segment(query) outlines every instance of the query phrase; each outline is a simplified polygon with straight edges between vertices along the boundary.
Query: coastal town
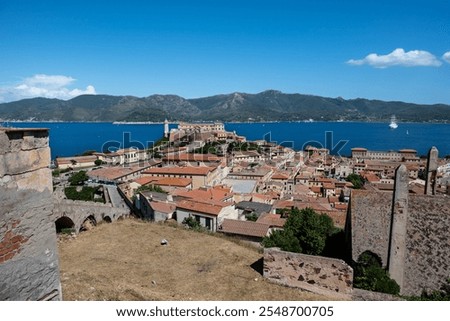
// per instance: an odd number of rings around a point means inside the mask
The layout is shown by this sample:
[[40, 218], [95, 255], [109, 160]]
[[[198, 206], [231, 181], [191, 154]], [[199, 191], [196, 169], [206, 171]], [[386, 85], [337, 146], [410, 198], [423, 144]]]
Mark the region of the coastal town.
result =
[[[235, 132], [227, 131], [223, 123], [180, 123], [170, 130], [167, 120], [159, 140], [147, 148], [130, 147], [113, 150], [90, 151], [81, 156], [59, 157], [51, 161], [48, 128], [0, 128], [0, 170], [1, 203], [5, 211], [1, 228], [0, 261], [5, 283], [0, 292], [1, 298], [52, 300], [62, 300], [61, 281], [67, 282], [67, 272], [59, 272], [58, 243], [62, 250], [83, 236], [92, 236], [109, 226], [128, 230], [128, 237], [117, 246], [129, 251], [132, 224], [142, 224], [141, 234], [153, 230], [153, 236], [141, 236], [138, 242], [145, 246], [152, 239], [151, 249], [144, 256], [158, 267], [160, 260], [174, 258], [161, 248], [181, 248], [172, 245], [183, 233], [185, 242], [198, 242], [200, 235], [219, 238], [215, 243], [228, 247], [227, 242], [238, 242], [239, 251], [247, 246], [260, 262], [239, 263], [252, 281], [261, 276], [270, 282], [338, 300], [395, 300], [402, 296], [446, 298], [450, 258], [448, 229], [450, 225], [450, 170], [448, 159], [440, 157], [438, 149], [432, 145], [426, 157], [420, 157], [415, 150], [372, 151], [362, 147], [352, 147], [350, 158], [334, 155], [326, 148], [307, 146], [300, 151], [265, 140], [251, 141]], [[235, 264], [228, 250], [216, 252], [210, 256], [216, 260], [224, 253], [223, 264]], [[210, 271], [214, 262], [199, 263], [195, 261], [186, 265], [199, 265], [196, 272]], [[115, 256], [114, 248], [101, 242], [96, 247], [102, 252]], [[45, 274], [46, 278], [42, 284], [27, 281]], [[183, 260], [196, 259], [195, 255], [184, 249]], [[71, 252], [62, 251], [65, 259], [78, 260]], [[99, 255], [82, 254], [83, 259], [97, 260]], [[124, 266], [115, 264], [115, 272], [122, 276]], [[228, 282], [234, 283], [239, 272], [232, 272]], [[182, 299], [185, 293], [174, 290], [174, 297]], [[139, 258], [131, 257], [145, 272], [147, 268], [138, 263]], [[104, 291], [94, 298], [109, 298]], [[86, 281], [79, 280], [73, 286], [82, 286]], [[153, 294], [146, 294], [140, 298], [151, 299]], [[93, 245], [79, 249], [89, 252]], [[156, 261], [151, 259], [155, 253], [160, 253]], [[41, 271], [31, 276], [28, 271]], [[24, 291], [16, 292], [16, 287], [22, 287]], [[70, 296], [85, 299], [89, 296]], [[71, 267], [84, 269], [76, 264]], [[265, 297], [263, 286], [260, 293]], [[124, 286], [129, 286], [125, 277]]]
[[[404, 163], [408, 171], [408, 187], [411, 193], [424, 194], [427, 159], [420, 158], [415, 150], [407, 149], [396, 151], [371, 151], [361, 147], [353, 147], [351, 157], [332, 156], [328, 149], [308, 146], [302, 152], [262, 140], [250, 141], [234, 132], [227, 132], [223, 123], [180, 123], [177, 128], [170, 131], [166, 121], [162, 139], [149, 149], [128, 148], [106, 153], [92, 151], [92, 155], [56, 158], [56, 170], [62, 177], [70, 175], [67, 171], [86, 171], [86, 184], [94, 185], [103, 184], [111, 194], [119, 194], [124, 202], [115, 202], [120, 206], [129, 208], [132, 214], [145, 220], [158, 221], [172, 220], [184, 225], [187, 219], [192, 218], [207, 230], [231, 235], [258, 242], [274, 230], [283, 228], [286, 218], [283, 210], [294, 208], [302, 209], [310, 208], [319, 213], [329, 215], [336, 227], [344, 228], [351, 190], [363, 188], [369, 191], [393, 191], [396, 168]], [[439, 159], [437, 165], [436, 194], [449, 194], [450, 168], [445, 159]], [[60, 177], [56, 175], [55, 180], [60, 197], [65, 198]], [[58, 225], [58, 230], [75, 227], [73, 223], [66, 220]]]

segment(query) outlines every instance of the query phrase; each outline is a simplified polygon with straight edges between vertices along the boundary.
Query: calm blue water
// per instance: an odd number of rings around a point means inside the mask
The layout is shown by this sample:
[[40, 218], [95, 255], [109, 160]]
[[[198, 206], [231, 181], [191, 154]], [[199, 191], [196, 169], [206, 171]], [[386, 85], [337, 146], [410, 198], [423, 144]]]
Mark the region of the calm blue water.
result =
[[[245, 136], [250, 140], [265, 139], [291, 146], [296, 150], [300, 150], [307, 144], [326, 147], [333, 151], [342, 155], [350, 155], [350, 149], [354, 147], [365, 147], [372, 150], [397, 150], [405, 148], [417, 149], [419, 155], [425, 155], [431, 146], [437, 146], [440, 156], [450, 155], [450, 124], [434, 124], [400, 123], [398, 129], [390, 130], [387, 123], [331, 122], [293, 123], [287, 122], [279, 123], [226, 123], [225, 128], [229, 131], [236, 131], [237, 134]], [[119, 125], [107, 123], [24, 123], [8, 123], [7, 126], [22, 127], [42, 127], [50, 129], [50, 145], [52, 152], [52, 158], [59, 156], [70, 156], [82, 153], [87, 150], [93, 150], [102, 151], [106, 147], [120, 148], [133, 146], [146, 147], [148, 143], [159, 139], [163, 133], [163, 124], [123, 124]], [[177, 125], [171, 125], [171, 129]]]

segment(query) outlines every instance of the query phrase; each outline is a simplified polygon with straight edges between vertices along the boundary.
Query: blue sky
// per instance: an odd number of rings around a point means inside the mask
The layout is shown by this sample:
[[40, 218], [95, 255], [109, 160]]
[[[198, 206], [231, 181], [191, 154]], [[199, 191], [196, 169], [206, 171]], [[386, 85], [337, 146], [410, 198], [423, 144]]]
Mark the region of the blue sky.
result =
[[6, 1], [0, 1], [0, 102], [38, 96], [67, 99], [83, 93], [143, 96], [154, 94], [175, 94], [188, 98], [235, 92], [257, 93], [267, 89], [274, 89], [289, 93], [300, 93], [331, 97], [380, 99], [432, 104], [437, 103], [450, 104], [450, 0], [428, 1], [260, 1], [253, 0], [203, 1]]

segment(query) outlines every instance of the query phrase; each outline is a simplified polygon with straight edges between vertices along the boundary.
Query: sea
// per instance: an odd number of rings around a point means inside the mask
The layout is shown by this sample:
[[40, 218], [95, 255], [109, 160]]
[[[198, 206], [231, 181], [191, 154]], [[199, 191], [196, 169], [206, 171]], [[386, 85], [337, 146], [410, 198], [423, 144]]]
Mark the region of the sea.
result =
[[[440, 158], [450, 154], [450, 124], [422, 123], [399, 123], [397, 129], [390, 129], [388, 123], [346, 122], [328, 122], [310, 121], [308, 122], [278, 122], [256, 123], [225, 123], [225, 130], [234, 131], [239, 135], [245, 136], [249, 140], [264, 140], [273, 142], [298, 150], [302, 150], [308, 145], [328, 148], [333, 155], [349, 156], [353, 147], [364, 147], [370, 150], [381, 151], [408, 149], [416, 149], [419, 156], [425, 155], [432, 146], [438, 147]], [[0, 125], [12, 127], [27, 128], [49, 128], [51, 154], [52, 158], [79, 155], [88, 150], [100, 151], [131, 147], [146, 148], [163, 136], [164, 125], [160, 123], [113, 123], [91, 122], [8, 122]], [[169, 128], [176, 128], [178, 124], [170, 124]]]

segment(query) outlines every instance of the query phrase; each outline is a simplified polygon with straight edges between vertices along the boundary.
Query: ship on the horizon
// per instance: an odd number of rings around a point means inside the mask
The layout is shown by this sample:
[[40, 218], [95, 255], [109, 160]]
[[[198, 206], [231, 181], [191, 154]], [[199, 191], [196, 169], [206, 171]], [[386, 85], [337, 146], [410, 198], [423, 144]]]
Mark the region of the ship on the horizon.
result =
[[397, 124], [395, 115], [394, 114], [391, 118], [391, 120], [389, 126], [392, 129], [396, 129], [398, 126], [398, 124]]

